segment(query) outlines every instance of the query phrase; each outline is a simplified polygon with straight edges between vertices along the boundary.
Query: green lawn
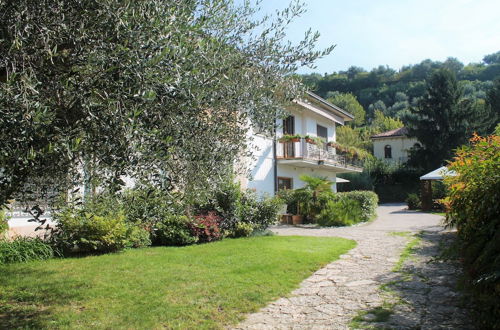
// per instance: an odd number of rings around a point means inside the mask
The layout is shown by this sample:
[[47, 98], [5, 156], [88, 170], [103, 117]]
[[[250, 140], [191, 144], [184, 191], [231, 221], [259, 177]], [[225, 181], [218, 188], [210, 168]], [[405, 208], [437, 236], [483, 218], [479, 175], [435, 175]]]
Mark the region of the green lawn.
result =
[[286, 237], [273, 236], [242, 239], [228, 239], [214, 243], [177, 248], [173, 247], [163, 247], [129, 250], [123, 253], [81, 258], [55, 259], [0, 267], [0, 328], [107, 328], [149, 329], [162, 328], [221, 328], [229, 324], [234, 324], [241, 320], [245, 313], [252, 312], [281, 296], [287, 295], [304, 279], [323, 266], [355, 246], [355, 242], [340, 238]]

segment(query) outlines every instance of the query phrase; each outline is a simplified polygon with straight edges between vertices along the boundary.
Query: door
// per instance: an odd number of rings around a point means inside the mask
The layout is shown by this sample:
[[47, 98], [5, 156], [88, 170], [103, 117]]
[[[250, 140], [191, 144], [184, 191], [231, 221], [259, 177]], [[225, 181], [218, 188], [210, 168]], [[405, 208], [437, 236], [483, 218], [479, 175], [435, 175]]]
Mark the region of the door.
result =
[[[283, 134], [286, 135], [294, 135], [295, 133], [295, 120], [294, 116], [289, 116], [283, 120]], [[291, 158], [295, 157], [295, 143], [291, 142], [285, 142], [283, 143], [284, 151], [284, 157], [287, 158]]]

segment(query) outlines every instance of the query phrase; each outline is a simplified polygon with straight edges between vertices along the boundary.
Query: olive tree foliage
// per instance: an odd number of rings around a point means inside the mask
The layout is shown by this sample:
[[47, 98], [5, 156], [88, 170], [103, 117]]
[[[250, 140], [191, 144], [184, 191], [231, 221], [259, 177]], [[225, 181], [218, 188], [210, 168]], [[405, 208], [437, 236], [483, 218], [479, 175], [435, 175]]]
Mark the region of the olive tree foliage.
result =
[[286, 41], [286, 27], [305, 10], [302, 4], [294, 1], [286, 10], [257, 20], [258, 4], [247, 0], [237, 6], [230, 0], [85, 0], [0, 0], [0, 205], [4, 204], [35, 178], [43, 177], [47, 185], [58, 183], [65, 188], [75, 186], [84, 180], [94, 186], [119, 189], [125, 176], [168, 190], [182, 191], [192, 198], [200, 198], [224, 179], [236, 159], [246, 153], [248, 122], [269, 129], [285, 104], [304, 93], [304, 87], [293, 74], [301, 66], [312, 66], [316, 59], [329, 53], [333, 47], [320, 51], [314, 49], [319, 34], [307, 31], [303, 40], [296, 45]]

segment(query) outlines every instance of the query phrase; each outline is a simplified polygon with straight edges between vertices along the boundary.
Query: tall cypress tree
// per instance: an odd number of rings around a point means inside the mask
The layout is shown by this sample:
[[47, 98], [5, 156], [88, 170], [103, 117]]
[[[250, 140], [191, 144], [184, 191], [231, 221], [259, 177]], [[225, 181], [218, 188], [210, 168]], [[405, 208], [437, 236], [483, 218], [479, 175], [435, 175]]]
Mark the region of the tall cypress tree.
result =
[[410, 113], [406, 119], [410, 136], [416, 137], [422, 145], [421, 149], [413, 150], [410, 164], [427, 169], [431, 169], [443, 164], [447, 160], [451, 159], [454, 149], [467, 142], [472, 132], [475, 120], [473, 108], [470, 102], [463, 98], [463, 93], [454, 74], [445, 68], [433, 73], [427, 82], [426, 91], [416, 107], [410, 108]]

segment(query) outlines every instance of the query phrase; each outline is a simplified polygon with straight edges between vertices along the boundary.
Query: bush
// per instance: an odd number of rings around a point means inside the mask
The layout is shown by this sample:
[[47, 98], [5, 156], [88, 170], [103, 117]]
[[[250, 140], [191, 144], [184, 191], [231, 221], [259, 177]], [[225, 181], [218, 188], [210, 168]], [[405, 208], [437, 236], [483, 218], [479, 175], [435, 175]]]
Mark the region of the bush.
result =
[[41, 239], [37, 237], [36, 238], [26, 237], [18, 237], [11, 241], [5, 240], [0, 240], [0, 264], [20, 262], [26, 262], [34, 260], [45, 260], [53, 257], [55, 253], [52, 247]]
[[196, 216], [193, 221], [189, 223], [189, 227], [191, 232], [191, 235], [197, 238], [198, 242], [202, 243], [209, 242], [221, 239], [222, 235], [221, 231], [219, 227], [219, 223], [221, 222], [221, 217], [217, 216], [215, 212], [209, 212], [208, 214]]
[[322, 226], [345, 226], [354, 224], [361, 221], [362, 215], [361, 204], [357, 201], [343, 196], [336, 199], [327, 201], [324, 207], [318, 215], [316, 219], [318, 224]]
[[61, 212], [55, 213], [53, 217], [57, 220], [56, 230], [52, 237], [56, 246], [66, 253], [73, 252], [113, 252], [118, 251], [124, 248], [128, 245], [127, 232], [127, 227], [124, 214], [120, 211], [116, 212], [110, 210], [105, 214], [100, 215], [92, 213], [85, 209], [75, 209], [67, 208]]
[[141, 225], [143, 227], [150, 230], [158, 223], [169, 217], [173, 214], [183, 214], [184, 210], [182, 203], [179, 202], [180, 198], [176, 193], [168, 193], [153, 187], [142, 187], [134, 189], [128, 190], [124, 192], [121, 198], [122, 199], [123, 209], [126, 216], [127, 222]]
[[147, 245], [148, 241], [144, 238], [145, 234], [138, 228], [133, 228], [133, 224], [128, 224], [118, 198], [110, 194], [102, 194], [94, 197], [82, 205], [72, 202], [68, 203], [60, 209], [53, 212], [53, 216], [57, 224], [51, 236], [51, 240], [54, 245], [64, 253], [79, 252], [77, 253], [98, 252], [115, 252], [129, 246], [140, 246]]
[[376, 209], [378, 205], [378, 198], [377, 194], [371, 191], [352, 191], [350, 192], [339, 193], [339, 195], [349, 199], [357, 201], [359, 203], [361, 211], [360, 218], [358, 222], [364, 222], [372, 220], [376, 217]]
[[498, 303], [500, 299], [500, 159], [500, 136], [492, 136], [485, 138], [475, 136], [471, 141], [471, 146], [465, 146], [458, 150], [455, 159], [450, 165], [450, 169], [456, 171], [457, 176], [446, 178], [445, 182], [449, 189], [449, 196], [445, 199], [444, 204], [447, 210], [446, 222], [448, 226], [456, 226], [459, 240], [457, 248], [461, 254], [468, 274], [469, 284], [478, 305], [480, 328], [500, 329], [500, 308]]
[[238, 223], [242, 222], [252, 224], [255, 229], [264, 229], [277, 221], [279, 209], [282, 205], [282, 201], [278, 198], [258, 197], [255, 192], [248, 190], [242, 190], [239, 184], [230, 180], [216, 192], [209, 202], [204, 205], [194, 207], [198, 214], [207, 214], [211, 212], [215, 212], [220, 217], [219, 228], [223, 231], [233, 232]]
[[254, 229], [259, 230], [264, 230], [270, 225], [276, 223], [279, 210], [283, 202], [277, 198], [262, 197], [258, 198], [254, 192], [246, 191], [242, 195], [240, 200], [237, 205], [237, 221], [251, 224]]
[[153, 242], [155, 245], [176, 246], [181, 246], [196, 243], [198, 240], [197, 236], [192, 234], [190, 225], [191, 221], [187, 216], [170, 215], [155, 224], [153, 232]]
[[251, 236], [254, 231], [254, 226], [252, 225], [253, 224], [240, 222], [236, 224], [235, 229], [231, 232], [229, 236], [235, 238], [243, 237], [247, 237]]
[[126, 235], [127, 239], [127, 247], [138, 248], [146, 247], [152, 244], [150, 232], [144, 228], [136, 225], [130, 225], [129, 223]]
[[438, 200], [442, 199], [446, 197], [447, 193], [446, 185], [441, 181], [431, 181], [432, 193], [432, 199], [434, 200]]
[[409, 210], [416, 210], [421, 208], [421, 201], [418, 195], [414, 193], [410, 194], [407, 195], [406, 201]]
[[0, 238], [1, 238], [5, 235], [9, 228], [8, 221], [7, 216], [6, 218], [5, 210], [0, 209]]

